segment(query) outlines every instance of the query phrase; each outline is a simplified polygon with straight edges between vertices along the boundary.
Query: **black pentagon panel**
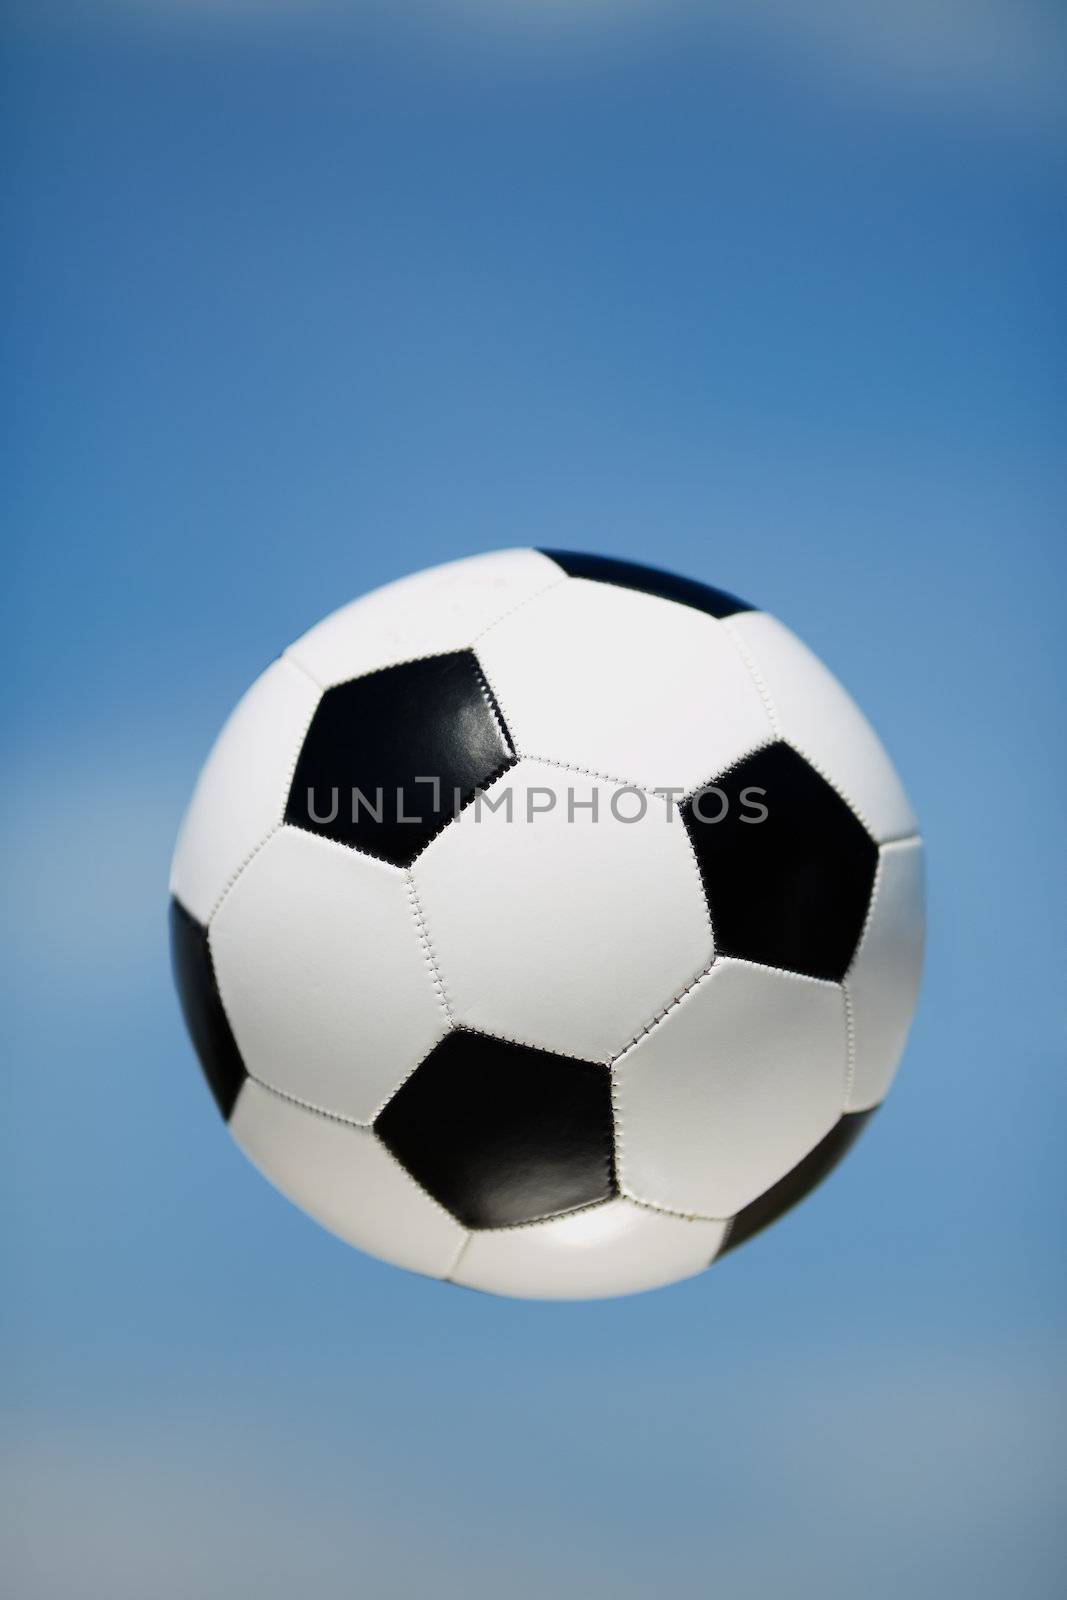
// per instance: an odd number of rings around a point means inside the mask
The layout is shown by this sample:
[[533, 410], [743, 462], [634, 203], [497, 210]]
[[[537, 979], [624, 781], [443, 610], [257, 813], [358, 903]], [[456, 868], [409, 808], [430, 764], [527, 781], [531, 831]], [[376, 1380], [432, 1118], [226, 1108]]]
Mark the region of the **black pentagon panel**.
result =
[[877, 846], [843, 798], [788, 745], [778, 742], [757, 751], [683, 803], [682, 812], [702, 874], [718, 952], [822, 979], [840, 981], [849, 967], [867, 915], [877, 862]]
[[473, 651], [463, 650], [389, 667], [325, 691], [300, 751], [286, 807], [286, 821], [400, 866], [406, 866], [467, 800], [513, 763], [515, 749]]
[[835, 1168], [859, 1136], [873, 1111], [845, 1114], [805, 1158], [784, 1177], [735, 1216], [717, 1258], [744, 1242], [775, 1222], [813, 1191]]
[[207, 931], [177, 900], [171, 899], [169, 920], [172, 967], [185, 1023], [209, 1087], [223, 1118], [228, 1120], [247, 1074], [223, 1008], [217, 985], [209, 948]]
[[550, 558], [570, 576], [607, 583], [635, 590], [686, 605], [719, 619], [754, 609], [747, 602], [714, 587], [658, 568], [592, 554], [545, 549], [540, 552]]
[[413, 1177], [463, 1224], [473, 1229], [508, 1227], [558, 1215], [611, 1197], [615, 1192], [613, 1128], [609, 1069], [602, 1064], [580, 1061], [462, 1029], [447, 1035], [400, 1088], [374, 1124], [379, 1137]]

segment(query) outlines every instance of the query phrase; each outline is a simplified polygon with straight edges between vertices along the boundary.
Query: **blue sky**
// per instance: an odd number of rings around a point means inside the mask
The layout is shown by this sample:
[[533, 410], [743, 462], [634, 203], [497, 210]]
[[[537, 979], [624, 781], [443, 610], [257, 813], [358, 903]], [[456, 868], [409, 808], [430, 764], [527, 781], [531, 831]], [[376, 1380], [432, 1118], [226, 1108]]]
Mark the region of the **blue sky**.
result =
[[[1063, 947], [1060, 909], [1062, 476], [1062, 13], [1036, 2], [911, 0], [861, 22], [846, 4], [444, 1], [439, 5], [15, 3], [7, 33], [10, 407], [7, 436], [9, 845], [5, 1254], [14, 1288], [0, 1338], [11, 1393], [6, 1504], [19, 1596], [383, 1596], [610, 1595], [849, 1596], [1045, 1596], [1062, 1584], [1062, 1289]], [[821, 652], [871, 714], [905, 778], [929, 843], [931, 946], [921, 1008], [895, 1092], [853, 1157], [794, 1217], [699, 1281], [630, 1301], [567, 1307], [500, 1303], [412, 1278], [346, 1251], [277, 1197], [231, 1147], [195, 1070], [171, 993], [164, 939], [165, 880], [175, 826], [210, 738], [235, 697], [284, 643], [353, 593], [430, 562], [517, 542], [600, 549], [689, 571], [775, 610]]]

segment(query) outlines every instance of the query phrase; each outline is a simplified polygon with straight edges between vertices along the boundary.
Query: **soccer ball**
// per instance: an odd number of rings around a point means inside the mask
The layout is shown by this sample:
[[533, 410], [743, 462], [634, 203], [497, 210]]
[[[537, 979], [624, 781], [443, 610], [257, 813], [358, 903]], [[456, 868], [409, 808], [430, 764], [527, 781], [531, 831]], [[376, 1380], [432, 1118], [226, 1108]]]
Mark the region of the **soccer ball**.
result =
[[781, 1215], [830, 1171], [887, 1091], [911, 1020], [922, 959], [922, 849], [908, 801], [878, 739], [834, 678], [778, 620], [715, 588], [650, 568], [590, 555], [517, 548], [463, 560], [406, 577], [340, 609], [291, 645], [246, 692], [208, 755], [180, 831], [171, 875], [171, 953], [185, 1020], [218, 1107], [243, 1152], [283, 1193], [350, 1244], [414, 1271], [497, 1294], [543, 1298], [609, 1297], [689, 1277]]

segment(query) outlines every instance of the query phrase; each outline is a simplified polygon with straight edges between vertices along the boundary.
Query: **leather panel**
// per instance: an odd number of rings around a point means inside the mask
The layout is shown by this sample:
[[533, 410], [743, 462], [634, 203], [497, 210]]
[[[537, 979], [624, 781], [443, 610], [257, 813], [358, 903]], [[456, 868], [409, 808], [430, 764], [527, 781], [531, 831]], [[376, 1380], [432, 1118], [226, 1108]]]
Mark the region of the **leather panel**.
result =
[[287, 653], [325, 688], [412, 658], [454, 652], [472, 645], [480, 633], [510, 610], [563, 578], [559, 568], [538, 550], [517, 548], [501, 550], [462, 559], [410, 574], [356, 599], [328, 616], [288, 647]]
[[[486, 796], [501, 807], [494, 812], [472, 805], [436, 839], [414, 865], [414, 879], [440, 974], [457, 1022], [588, 1059], [605, 1060], [619, 1051], [711, 961], [712, 941], [700, 880], [680, 815], [671, 818], [665, 802], [652, 796], [640, 821], [618, 821], [610, 808], [615, 786], [524, 760]], [[632, 795], [619, 815], [637, 814]], [[505, 807], [510, 792], [511, 819]]]
[[838, 794], [789, 746], [778, 742], [755, 753], [716, 781], [715, 790], [696, 794], [682, 809], [704, 880], [717, 946], [724, 954], [829, 980], [841, 980], [851, 963], [869, 906], [878, 854], [874, 841]]
[[860, 1110], [877, 1105], [887, 1093], [904, 1047], [918, 994], [923, 958], [924, 932], [924, 883], [922, 843], [917, 839], [882, 846], [873, 904], [861, 944], [844, 983], [851, 1005], [854, 1042], [854, 1069], [847, 1109]]
[[414, 1178], [468, 1228], [504, 1227], [562, 1213], [610, 1196], [614, 1191], [610, 1081], [606, 1066], [561, 1057], [464, 1030], [448, 1035], [400, 1089], [374, 1124], [378, 1135]]
[[745, 1208], [733, 1219], [719, 1253], [723, 1255], [777, 1221], [815, 1189], [833, 1170], [848, 1151], [864, 1128], [869, 1112], [844, 1115], [809, 1154], [782, 1179]]
[[245, 1155], [281, 1193], [347, 1243], [398, 1266], [438, 1278], [447, 1276], [466, 1238], [458, 1224], [424, 1194], [369, 1130], [343, 1123], [298, 1106], [249, 1080], [240, 1093], [229, 1128]]
[[582, 579], [572, 579], [547, 591], [504, 619], [480, 640], [476, 650], [500, 701], [519, 750], [528, 756], [570, 764], [609, 778], [653, 788], [674, 788], [684, 792], [773, 736], [763, 701], [724, 625], [704, 613], [650, 595]]
[[180, 828], [171, 869], [170, 890], [199, 922], [206, 924], [228, 883], [282, 818], [294, 762], [321, 692], [295, 665], [281, 659], [271, 664], [246, 692], [223, 727], [201, 771]]
[[843, 1109], [847, 1072], [847, 1041], [843, 991], [837, 986], [721, 958], [708, 975], [620, 1060], [614, 1070], [621, 1191], [673, 1211], [715, 1218], [729, 1218], [782, 1177], [830, 1130]]
[[169, 913], [170, 949], [174, 978], [185, 1023], [206, 1080], [221, 1115], [228, 1119], [245, 1078], [245, 1069], [219, 995], [209, 949], [207, 930], [173, 897]]
[[510, 739], [472, 652], [462, 651], [398, 665], [327, 690], [319, 704], [298, 759], [286, 809], [287, 822], [398, 865], [407, 865], [465, 801], [507, 767], [513, 757]]
[[668, 1216], [619, 1198], [570, 1215], [516, 1229], [474, 1233], [462, 1254], [451, 1281], [486, 1292], [532, 1299], [604, 1298], [648, 1290], [700, 1273], [718, 1251], [727, 1227], [723, 1223]]
[[213, 918], [209, 936], [219, 988], [246, 1066], [256, 1079], [319, 1108], [369, 1124], [378, 1109], [445, 1031], [447, 1019], [419, 933], [405, 875], [399, 870], [302, 831], [283, 826], [247, 866]]
[[595, 554], [548, 549], [543, 551], [568, 575], [630, 589], [688, 606], [715, 618], [724, 618], [753, 608], [735, 596], [712, 586], [663, 569]]
[[760, 611], [731, 618], [728, 626], [755, 668], [771, 702], [781, 737], [805, 755], [847, 798], [878, 842], [913, 834], [917, 825], [905, 792], [885, 750], [862, 712], [822, 661], [778, 620]]

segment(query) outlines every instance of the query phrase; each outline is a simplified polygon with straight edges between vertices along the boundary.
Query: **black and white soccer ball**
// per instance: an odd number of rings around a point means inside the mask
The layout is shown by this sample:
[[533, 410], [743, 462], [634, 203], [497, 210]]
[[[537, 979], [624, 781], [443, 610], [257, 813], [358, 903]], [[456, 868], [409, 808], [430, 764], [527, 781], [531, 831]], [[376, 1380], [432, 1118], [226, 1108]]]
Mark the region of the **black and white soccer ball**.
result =
[[595, 556], [517, 548], [456, 562], [403, 579], [341, 608], [290, 646], [251, 687], [224, 727], [200, 776], [178, 838], [171, 878], [172, 957], [186, 1022], [218, 1107], [243, 1152], [284, 1194], [351, 1244], [411, 1270], [499, 1294], [551, 1298], [606, 1296], [650, 1288], [696, 1273], [784, 1212], [834, 1165], [888, 1089], [912, 1015], [922, 959], [922, 849], [906, 796], [876, 736], [833, 676], [780, 622], [722, 591], [660, 571]]

